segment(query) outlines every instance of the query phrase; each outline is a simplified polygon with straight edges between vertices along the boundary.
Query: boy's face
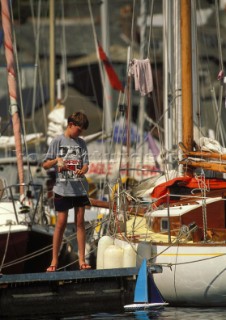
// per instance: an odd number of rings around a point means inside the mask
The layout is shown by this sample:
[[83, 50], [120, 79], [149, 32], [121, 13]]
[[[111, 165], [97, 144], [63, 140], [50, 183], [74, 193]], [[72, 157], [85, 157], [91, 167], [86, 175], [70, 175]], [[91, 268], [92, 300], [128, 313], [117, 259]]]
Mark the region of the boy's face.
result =
[[76, 138], [81, 134], [83, 130], [80, 126], [76, 125], [72, 122], [70, 122], [68, 126], [69, 126], [70, 132], [71, 139], [72, 138]]

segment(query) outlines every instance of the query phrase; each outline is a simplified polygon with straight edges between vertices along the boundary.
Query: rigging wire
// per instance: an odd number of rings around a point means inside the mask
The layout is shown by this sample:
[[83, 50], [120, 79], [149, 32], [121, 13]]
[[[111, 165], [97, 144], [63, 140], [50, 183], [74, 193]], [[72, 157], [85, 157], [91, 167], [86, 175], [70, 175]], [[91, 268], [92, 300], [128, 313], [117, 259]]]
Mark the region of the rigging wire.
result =
[[193, 76], [193, 109], [195, 112], [193, 119], [193, 123], [198, 127], [198, 137], [196, 138], [200, 139], [200, 135], [202, 134], [202, 126], [201, 117], [200, 92], [200, 84], [199, 77], [196, 75], [199, 74], [198, 70], [200, 70], [200, 62], [198, 58], [199, 56], [199, 50], [197, 38], [198, 31], [197, 24], [197, 8], [196, 3], [194, 0], [191, 4], [192, 16], [193, 19], [192, 24], [192, 40], [193, 38], [192, 45], [192, 52], [194, 52], [192, 59], [193, 59], [193, 63], [195, 72]]
[[[104, 85], [104, 76], [102, 67], [99, 55], [98, 44], [97, 34], [96, 33], [94, 20], [92, 7], [91, 2], [91, 0], [88, 0], [88, 5], [90, 16], [92, 28], [93, 35], [95, 48], [97, 57], [98, 58], [98, 62], [100, 74], [101, 80], [103, 87], [103, 91], [105, 98], [107, 98], [107, 94], [106, 89]], [[106, 114], [105, 116], [105, 111], [103, 109], [103, 125], [105, 132], [107, 128], [104, 125], [104, 121]]]
[[[206, 54], [207, 63], [205, 65], [205, 70], [207, 70], [207, 77], [209, 84], [209, 89], [211, 93], [213, 89], [213, 84], [211, 78], [211, 74], [209, 66], [210, 66], [210, 61], [209, 56], [210, 55]], [[199, 100], [199, 104], [198, 117], [199, 121], [198, 125], [198, 129], [201, 130], [201, 127], [204, 125], [202, 117], [201, 105], [200, 104], [200, 98]], [[202, 14], [200, 0], [198, 2], [196, 14], [198, 15], [201, 22], [202, 25], [204, 21], [204, 18]], [[203, 42], [206, 50], [205, 51], [207, 54], [208, 50], [206, 45], [205, 37], [204, 33], [202, 33], [201, 32], [204, 41]], [[200, 78], [199, 81], [199, 87], [206, 86], [206, 82], [202, 84], [202, 78]], [[205, 96], [201, 97], [204, 93], [204, 92], [200, 87], [200, 95], [201, 99], [205, 100]], [[200, 58], [198, 61], [198, 70], [202, 68], [202, 64], [200, 62]], [[198, 55], [198, 51], [199, 47], [197, 47], [197, 56], [200, 57], [200, 55]], [[212, 100], [212, 104], [214, 107], [214, 100]], [[198, 28], [197, 31], [198, 33]], [[202, 32], [202, 28], [201, 31]]]
[[[98, 46], [97, 34], [96, 33], [94, 21], [93, 12], [90, 0], [88, 0], [88, 5], [89, 9], [92, 28], [96, 53], [98, 60], [99, 69], [100, 73], [101, 81], [103, 85], [103, 92], [105, 97], [107, 93], [104, 84], [104, 79], [103, 70], [100, 59], [99, 55]], [[112, 161], [111, 157], [113, 149], [113, 144], [115, 128], [114, 126], [113, 131], [113, 135], [106, 155], [106, 151], [104, 149], [104, 144], [102, 143], [103, 148], [102, 149], [102, 156], [107, 155], [107, 159], [103, 159], [104, 161], [107, 160], [107, 171], [104, 183], [108, 183], [108, 179], [109, 175], [108, 166], [110, 162], [111, 161]], [[115, 120], [117, 119], [118, 113], [118, 109], [121, 98], [121, 93], [119, 93], [118, 105], [116, 110]], [[104, 120], [106, 115], [105, 114], [105, 110], [103, 110], [103, 121], [102, 128], [106, 129], [105, 127]], [[121, 150], [122, 150], [123, 145], [122, 147], [123, 140], [121, 140]], [[104, 142], [104, 138], [102, 135], [102, 142]], [[122, 156], [122, 152], [121, 151], [120, 157]], [[117, 152], [116, 154], [116, 161], [117, 159]], [[121, 159], [120, 161], [120, 166], [121, 164]]]
[[216, 22], [217, 36], [218, 46], [219, 58], [220, 70], [223, 70], [224, 68], [222, 52], [221, 41], [220, 26], [219, 13], [219, 9], [218, 0], [215, 0], [215, 8]]
[[148, 43], [147, 54], [148, 58], [150, 55], [150, 51], [151, 41], [152, 29], [153, 17], [154, 1], [155, 0], [150, 0], [151, 4], [150, 5], [150, 27], [148, 39]]
[[35, 55], [34, 74], [33, 91], [32, 104], [31, 115], [32, 127], [33, 127], [35, 134], [37, 131], [36, 125], [34, 120], [35, 116], [36, 97], [37, 93], [37, 80], [38, 70], [37, 70], [39, 63], [39, 38], [40, 32], [39, 34], [40, 26], [40, 21], [41, 5], [41, 1], [38, 2], [37, 22], [37, 26], [35, 26], [34, 7], [34, 5], [33, 0], [30, 0], [30, 4], [31, 8], [33, 25], [33, 30], [35, 42]]
[[[163, 132], [164, 132], [160, 125], [161, 119], [162, 121], [163, 116], [160, 116], [160, 99], [161, 93], [160, 95], [159, 80], [158, 71], [157, 60], [156, 47], [156, 43], [154, 37], [153, 21], [154, 9], [154, 0], [150, 0], [149, 4], [150, 10], [150, 25], [148, 39], [148, 57], [150, 57], [151, 42], [152, 44], [152, 52], [153, 60], [152, 62], [154, 66], [154, 70], [155, 80], [156, 78], [154, 89], [152, 93], [150, 103], [152, 101], [154, 108], [154, 112], [155, 116], [158, 121], [155, 121], [151, 120], [149, 116], [145, 112], [145, 118], [149, 123], [151, 128], [149, 132], [151, 135], [155, 129], [157, 129], [158, 137], [160, 144], [161, 151], [159, 152], [162, 154], [164, 153], [163, 148]], [[155, 125], [151, 127], [151, 122]]]
[[[4, 264], [2, 264], [2, 268], [7, 268], [9, 267], [17, 264], [34, 258], [38, 256], [40, 256], [48, 252], [52, 251], [52, 244], [48, 245], [31, 253], [27, 254], [22, 257], [18, 258]], [[109, 220], [107, 216], [106, 218], [101, 221], [102, 222], [98, 221], [91, 225], [87, 227], [86, 228], [86, 232], [91, 229], [91, 230], [95, 230], [95, 228], [101, 224], [102, 225], [109, 222]], [[64, 238], [62, 244], [66, 244], [69, 243], [70, 245], [70, 241], [77, 237], [77, 232], [75, 232]], [[75, 261], [70, 264], [64, 266], [61, 268], [64, 268], [76, 262], [77, 261]], [[12, 228], [11, 224], [9, 230]]]
[[[130, 57], [133, 57], [134, 40], [134, 30], [135, 18], [136, 4], [136, 0], [133, 0], [132, 21], [131, 28], [131, 32], [130, 47], [131, 48], [130, 53], [129, 62], [132, 58]], [[127, 71], [128, 73], [128, 70]]]
[[[21, 105], [22, 107], [22, 101], [21, 86], [19, 74], [19, 68], [18, 57], [16, 48], [17, 47], [14, 24], [13, 11], [11, 2], [7, 3], [5, 1], [4, 5], [7, 7], [1, 9], [6, 11], [6, 30], [8, 34], [5, 38], [8, 38], [9, 44], [5, 43], [5, 48], [7, 51], [5, 49], [6, 56], [7, 65], [10, 63], [8, 74], [8, 81], [10, 76], [10, 82], [8, 86], [10, 98], [10, 111], [13, 124], [14, 122], [13, 129], [15, 141], [16, 153], [17, 162], [18, 174], [20, 184], [20, 195], [22, 196], [24, 193], [24, 189], [23, 185], [24, 181], [23, 158], [22, 142], [21, 135], [21, 131], [25, 132], [23, 107], [19, 109], [17, 101], [17, 90], [18, 88]], [[18, 73], [17, 80], [15, 74]], [[16, 69], [14, 71], [14, 63]], [[21, 111], [22, 120], [20, 116]], [[3, 7], [3, 1], [2, 4]]]
[[[92, 67], [89, 61], [88, 60], [87, 67], [88, 65], [89, 79], [90, 77], [92, 91], [94, 96], [92, 97], [91, 98], [91, 99], [96, 101], [97, 103], [98, 101], [98, 97], [94, 83], [95, 83], [95, 79], [93, 78]], [[79, 9], [76, 5], [76, 17], [80, 20], [81, 20], [81, 16], [79, 10]], [[85, 48], [85, 43], [86, 42], [82, 41], [82, 47], [84, 52], [88, 51], [87, 50], [86, 46]], [[82, 4], [84, 4], [83, 1]]]
[[[45, 135], [47, 132], [47, 123], [45, 111], [45, 101], [44, 97], [42, 79], [41, 75], [40, 62], [39, 55], [40, 41], [40, 21], [42, 4], [42, 0], [39, 0], [38, 4], [37, 17], [38, 18], [35, 18], [34, 7], [34, 1], [30, 0], [30, 5], [32, 17], [33, 32], [34, 36], [35, 46], [35, 55], [34, 72], [33, 93], [32, 102], [31, 119], [26, 119], [31, 121], [34, 132], [37, 133], [37, 129], [35, 121], [36, 103], [37, 95], [38, 81], [39, 79], [39, 93], [41, 98], [41, 102], [43, 118], [44, 129]], [[40, 152], [40, 148], [41, 147], [36, 144], [35, 145], [36, 151]], [[35, 23], [35, 20], [37, 20], [37, 23]]]
[[12, 224], [9, 225], [9, 230], [8, 230], [6, 243], [4, 252], [0, 267], [0, 272], [1, 272], [4, 265], [5, 259], [8, 251], [9, 243], [10, 236], [11, 232], [11, 228]]
[[[222, 142], [220, 143], [225, 144], [225, 140], [224, 138], [226, 135], [224, 127], [222, 124], [221, 114], [222, 110], [222, 95], [223, 85], [222, 81], [221, 84], [219, 96], [219, 107], [218, 107], [216, 99], [216, 95], [215, 88], [212, 81], [211, 76], [214, 73], [210, 71], [210, 58], [209, 53], [208, 55], [209, 50], [207, 42], [208, 40], [203, 30], [203, 28], [200, 28], [204, 46], [205, 48], [205, 57], [207, 61], [208, 62], [204, 65], [208, 72], [208, 75], [207, 80], [209, 81], [209, 85], [210, 89], [209, 88], [212, 103], [214, 118], [212, 117], [214, 121], [214, 127], [216, 135], [216, 140], [217, 138], [218, 140], [221, 135]], [[219, 14], [219, 10], [217, 0], [215, 2], [215, 13], [216, 29], [217, 37], [218, 53], [219, 65], [222, 71], [223, 71], [223, 62], [221, 44], [220, 29]], [[198, 9], [198, 11], [199, 17], [202, 25], [204, 25], [204, 19], [201, 12], [201, 7], [200, 0], [198, 2], [199, 11]], [[204, 82], [203, 86], [206, 87], [206, 85]], [[205, 98], [207, 97], [203, 97], [203, 101]], [[210, 36], [211, 38], [211, 32], [210, 34], [209, 38]], [[201, 94], [203, 93], [201, 89]], [[214, 36], [215, 38], [215, 33]]]
[[[68, 96], [68, 91], [67, 72], [67, 56], [66, 39], [65, 22], [64, 24], [65, 17], [64, 6], [64, 2], [65, 1], [61, 0], [61, 4], [62, 20], [62, 37], [61, 41], [62, 43], [61, 47], [62, 51], [62, 65], [63, 67], [61, 71], [63, 74], [64, 93], [64, 97], [62, 99], [63, 104], [66, 100]], [[60, 78], [62, 75], [61, 73]]]
[[[17, 76], [18, 88], [19, 94], [21, 107], [20, 109], [20, 113], [21, 115], [20, 120], [22, 128], [22, 130], [26, 136], [25, 122], [24, 119], [25, 119], [24, 112], [24, 110], [22, 98], [22, 92], [21, 87], [22, 89], [21, 81], [21, 77], [19, 65], [18, 58], [17, 47], [17, 43], [15, 31], [14, 25], [15, 27], [14, 21], [12, 4], [13, 3], [9, 2], [10, 8], [10, 12], [12, 23], [13, 42], [14, 44], [14, 53], [18, 78]], [[25, 147], [27, 151], [27, 149], [26, 140], [25, 142]]]
[[[220, 25], [219, 16], [219, 9], [218, 2], [219, 1], [215, 0], [215, 7], [216, 21], [217, 35], [218, 45], [219, 59], [220, 69], [223, 73], [224, 68], [223, 63], [222, 51], [221, 44]], [[221, 135], [222, 143], [225, 147], [225, 143], [223, 135], [222, 136], [221, 126], [218, 125], [221, 123], [222, 101], [223, 99], [223, 88], [224, 82], [223, 84], [223, 79], [221, 79], [220, 91], [219, 96], [219, 106], [217, 111], [217, 115], [216, 130], [217, 131], [216, 136], [217, 140], [218, 140], [220, 135]]]
[[[98, 63], [101, 81], [103, 88], [103, 94], [106, 98], [106, 93], [107, 95], [104, 85], [104, 77], [103, 70], [102, 68], [98, 50], [98, 42], [97, 37], [94, 20], [92, 7], [91, 2], [90, 0], [87, 1], [90, 17], [93, 35], [95, 49]], [[103, 108], [102, 127], [102, 139], [101, 158], [103, 157], [105, 153], [104, 142], [104, 135], [103, 135], [106, 131], [105, 125], [105, 121], [104, 120], [106, 116], [105, 111]], [[107, 171], [105, 180], [107, 181], [108, 175], [108, 171]], [[110, 156], [110, 151], [109, 154]], [[90, 71], [90, 68], [89, 69]], [[92, 82], [93, 84], [93, 81]]]

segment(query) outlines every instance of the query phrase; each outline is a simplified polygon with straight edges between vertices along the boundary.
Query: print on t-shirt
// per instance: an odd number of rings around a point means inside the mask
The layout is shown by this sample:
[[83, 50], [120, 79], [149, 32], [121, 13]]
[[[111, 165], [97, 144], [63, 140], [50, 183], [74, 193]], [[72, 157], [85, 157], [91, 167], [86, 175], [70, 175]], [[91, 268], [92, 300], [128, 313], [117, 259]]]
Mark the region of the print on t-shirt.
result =
[[78, 146], [60, 146], [59, 151], [59, 156], [63, 158], [64, 165], [66, 166], [67, 170], [64, 171], [64, 170], [59, 173], [59, 177], [60, 181], [70, 180], [74, 180], [77, 179], [77, 175], [75, 174], [76, 168], [81, 169], [82, 167], [82, 159], [81, 148]]

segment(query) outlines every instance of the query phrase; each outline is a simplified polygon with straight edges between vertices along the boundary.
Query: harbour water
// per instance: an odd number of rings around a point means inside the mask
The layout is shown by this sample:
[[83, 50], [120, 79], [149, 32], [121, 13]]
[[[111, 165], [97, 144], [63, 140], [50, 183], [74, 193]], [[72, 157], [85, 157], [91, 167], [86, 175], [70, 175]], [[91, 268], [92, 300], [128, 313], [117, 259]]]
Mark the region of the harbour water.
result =
[[119, 319], [130, 320], [186, 320], [194, 319], [199, 320], [213, 320], [211, 319], [217, 320], [226, 319], [226, 308], [182, 308], [166, 307], [160, 310], [154, 311], [140, 311], [132, 312], [110, 313], [101, 313], [89, 314], [77, 315], [66, 315], [68, 316], [60, 315], [49, 315], [41, 316], [29, 315], [28, 317], [16, 318], [6, 318], [9, 320], [17, 320], [21, 319], [26, 320], [85, 320], [115, 320]]

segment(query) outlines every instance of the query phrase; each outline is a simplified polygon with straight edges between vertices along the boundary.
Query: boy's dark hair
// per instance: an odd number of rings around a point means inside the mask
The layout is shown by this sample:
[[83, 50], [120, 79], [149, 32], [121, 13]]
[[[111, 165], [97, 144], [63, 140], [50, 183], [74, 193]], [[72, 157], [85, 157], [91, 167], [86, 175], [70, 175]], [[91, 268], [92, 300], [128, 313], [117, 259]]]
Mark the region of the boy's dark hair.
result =
[[77, 112], [75, 113], [74, 113], [68, 117], [68, 125], [71, 122], [75, 125], [80, 127], [85, 130], [88, 128], [89, 124], [89, 122], [87, 116], [81, 112]]

